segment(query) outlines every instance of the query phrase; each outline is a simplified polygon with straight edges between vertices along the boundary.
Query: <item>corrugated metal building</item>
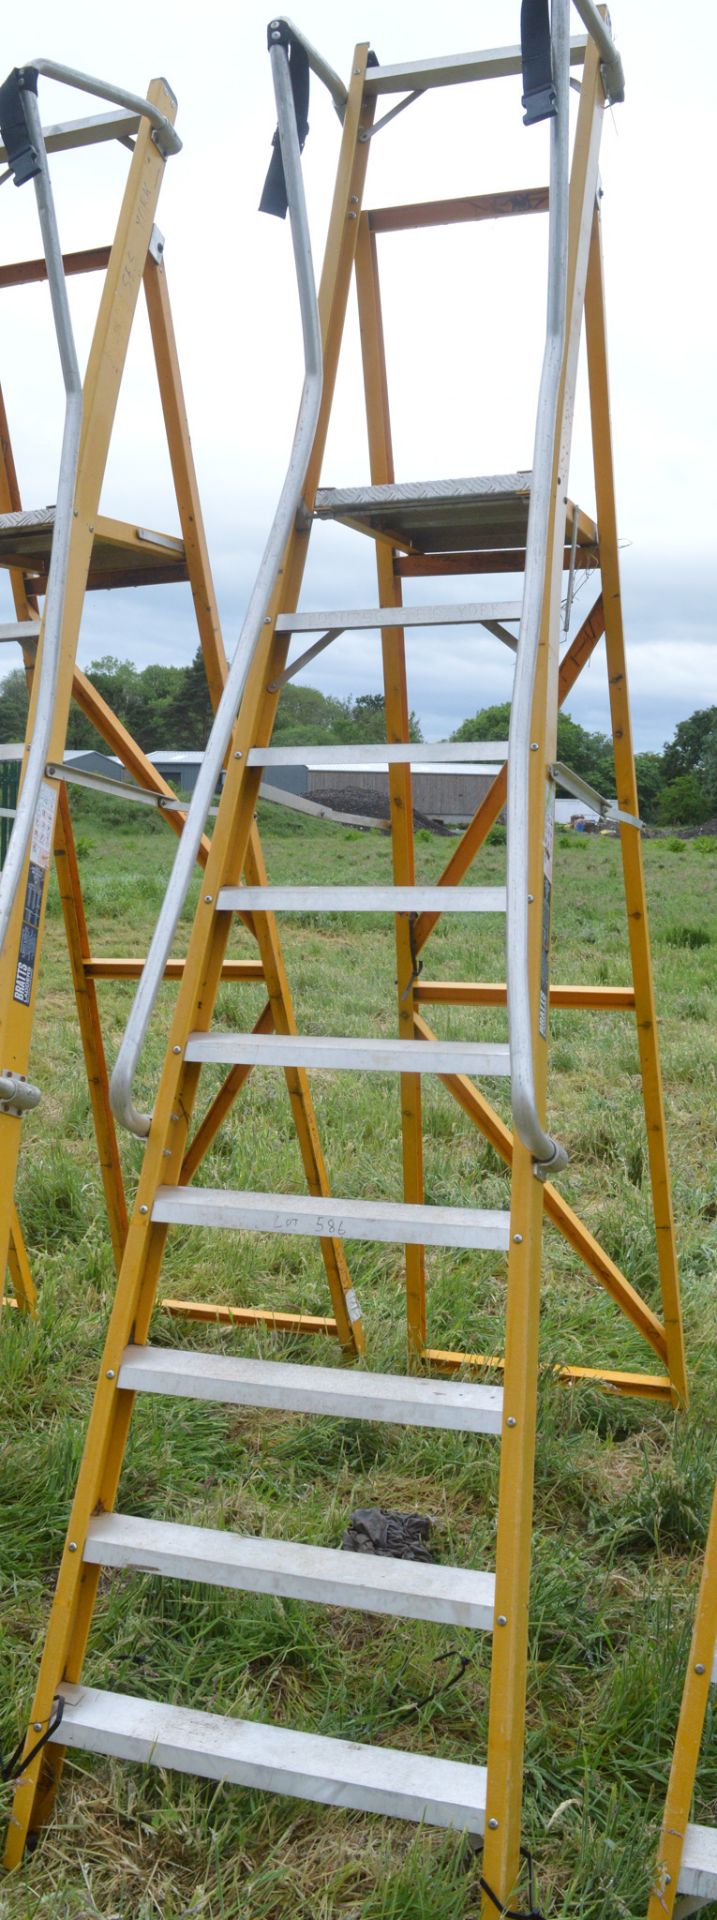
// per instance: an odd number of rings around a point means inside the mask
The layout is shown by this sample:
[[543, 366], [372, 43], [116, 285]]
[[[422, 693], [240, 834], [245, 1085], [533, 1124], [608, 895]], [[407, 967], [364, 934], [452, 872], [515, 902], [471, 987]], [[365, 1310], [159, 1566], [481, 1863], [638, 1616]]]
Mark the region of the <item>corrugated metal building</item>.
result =
[[[339, 810], [345, 808], [355, 813], [360, 811], [360, 795], [364, 793], [384, 802], [388, 816], [388, 768], [378, 760], [368, 765], [341, 764], [328, 767], [311, 764], [304, 766], [272, 766], [267, 784], [275, 790], [281, 789], [323, 806], [333, 805]], [[461, 823], [470, 819], [491, 785], [499, 766], [473, 763], [423, 763], [412, 772], [413, 807], [427, 816], [449, 822]]]

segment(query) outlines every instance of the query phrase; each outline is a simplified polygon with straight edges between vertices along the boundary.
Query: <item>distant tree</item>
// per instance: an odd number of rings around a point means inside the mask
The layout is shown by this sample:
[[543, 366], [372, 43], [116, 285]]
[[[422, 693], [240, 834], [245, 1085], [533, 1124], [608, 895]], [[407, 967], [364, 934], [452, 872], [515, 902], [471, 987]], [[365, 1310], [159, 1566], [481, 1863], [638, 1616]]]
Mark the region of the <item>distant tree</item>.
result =
[[179, 750], [199, 750], [204, 748], [211, 729], [213, 713], [201, 647], [198, 647], [190, 667], [182, 670], [180, 680], [174, 691], [169, 693], [161, 720], [163, 738], [156, 744]]
[[[176, 737], [178, 725], [187, 736], [186, 745], [191, 747], [204, 745], [208, 729], [204, 718], [212, 713], [200, 651], [200, 675], [196, 671], [196, 658], [187, 668], [153, 664], [148, 666], [138, 674], [142, 720], [137, 722], [144, 728], [152, 726], [153, 745], [159, 748], [179, 748], [186, 743]], [[192, 713], [190, 706], [181, 704], [186, 695], [199, 701], [198, 709]]]
[[[614, 763], [611, 743], [604, 734], [588, 732], [564, 713], [558, 716], [557, 742], [559, 759], [605, 794], [614, 793]], [[450, 737], [455, 741], [507, 740], [510, 721], [510, 702], [505, 702], [484, 708], [462, 723]]]
[[[380, 743], [386, 739], [385, 701], [382, 693], [360, 695], [345, 703], [345, 718], [338, 723], [337, 738], [351, 742]], [[408, 736], [410, 740], [420, 742], [422, 738], [420, 723], [412, 710], [408, 718]]]
[[[212, 721], [212, 707], [200, 648], [187, 668], [154, 663], [140, 670], [132, 663], [107, 654], [91, 663], [87, 675], [89, 681], [146, 753], [156, 749], [199, 750], [206, 744]], [[384, 694], [363, 694], [345, 701], [314, 688], [290, 683], [281, 692], [274, 731], [275, 740], [289, 744], [380, 742], [386, 738]], [[0, 684], [0, 742], [24, 739], [29, 698], [22, 669], [10, 673]], [[67, 744], [72, 749], [103, 748], [103, 739], [74, 702], [69, 717]], [[413, 712], [409, 717], [409, 739], [421, 740], [420, 722]]]
[[710, 803], [706, 795], [704, 785], [694, 772], [685, 772], [663, 786], [658, 805], [658, 819], [662, 825], [680, 825], [699, 824], [708, 818], [710, 811]]
[[334, 697], [324, 695], [318, 689], [289, 683], [282, 691], [278, 706], [273, 736], [275, 740], [289, 744], [308, 744], [318, 739], [330, 740], [341, 736], [335, 732], [338, 726], [346, 720], [348, 711], [346, 703]]
[[139, 671], [131, 661], [122, 661], [112, 656], [106, 656], [91, 663], [88, 674], [89, 679], [145, 751], [178, 744], [172, 739], [168, 723], [173, 701], [177, 696], [190, 669], [153, 664]]
[[717, 705], [705, 709], [697, 710], [689, 718], [677, 724], [672, 741], [666, 745], [663, 754], [663, 774], [666, 783], [673, 782], [681, 775], [693, 773], [699, 778], [705, 773], [705, 754], [711, 752], [709, 743], [717, 722]]
[[[379, 743], [386, 738], [384, 695], [380, 693], [362, 695], [343, 701], [307, 686], [298, 687], [291, 683], [283, 690], [279, 703], [274, 730], [274, 739], [288, 744], [335, 743]], [[409, 739], [421, 740], [420, 723], [412, 712], [409, 716]]]
[[717, 720], [708, 733], [703, 750], [704, 782], [705, 796], [711, 811], [717, 812]]
[[510, 701], [482, 708], [474, 715], [464, 720], [451, 736], [452, 741], [478, 741], [491, 740], [502, 741], [507, 740], [510, 721]]
[[10, 671], [0, 685], [0, 740], [3, 744], [25, 740], [28, 709], [28, 692], [24, 670], [20, 668]]
[[662, 756], [658, 753], [646, 751], [635, 756], [635, 761], [638, 789], [639, 808], [641, 817], [648, 822], [653, 822], [659, 819], [659, 803], [664, 783]]
[[614, 753], [611, 741], [602, 733], [588, 731], [578, 724], [565, 711], [558, 715], [557, 732], [558, 758], [607, 796], [615, 793]]

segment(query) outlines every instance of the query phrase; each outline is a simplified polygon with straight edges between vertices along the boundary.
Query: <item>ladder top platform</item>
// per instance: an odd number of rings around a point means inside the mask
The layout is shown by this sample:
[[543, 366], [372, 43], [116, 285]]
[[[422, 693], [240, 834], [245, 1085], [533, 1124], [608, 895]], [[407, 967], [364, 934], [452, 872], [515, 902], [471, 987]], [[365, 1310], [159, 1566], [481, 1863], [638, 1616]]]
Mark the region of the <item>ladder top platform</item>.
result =
[[[88, 587], [97, 589], [155, 583], [163, 584], [188, 578], [184, 546], [181, 538], [100, 515], [96, 519]], [[45, 592], [55, 521], [55, 507], [17, 511], [0, 515], [0, 568], [19, 568], [35, 580], [38, 592]]]
[[[316, 494], [315, 511], [317, 519], [334, 519], [347, 524], [359, 524], [364, 531], [395, 538], [395, 544], [421, 552], [438, 552], [459, 549], [504, 548], [525, 549], [532, 475], [530, 470], [503, 475], [334, 489], [321, 487]], [[579, 546], [594, 546], [597, 541], [597, 526], [569, 501], [566, 534], [571, 539], [574, 520], [577, 515]]]

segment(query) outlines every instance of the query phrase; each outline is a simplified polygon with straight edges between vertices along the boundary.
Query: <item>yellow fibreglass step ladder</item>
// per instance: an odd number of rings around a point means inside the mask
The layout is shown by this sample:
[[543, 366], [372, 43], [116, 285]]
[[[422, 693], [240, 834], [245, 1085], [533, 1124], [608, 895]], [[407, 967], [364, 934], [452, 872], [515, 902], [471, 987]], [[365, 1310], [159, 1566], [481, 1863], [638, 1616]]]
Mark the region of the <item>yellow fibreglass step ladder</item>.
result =
[[[96, 552], [126, 566], [129, 546], [146, 579], [152, 579], [162, 536], [143, 545], [138, 530], [99, 519], [100, 494], [133, 318], [147, 256], [163, 247], [154, 222], [166, 160], [182, 146], [174, 127], [176, 101], [165, 81], [152, 81], [146, 99], [45, 59], [12, 71], [0, 89], [0, 136], [8, 171], [18, 188], [33, 180], [45, 260], [2, 270], [5, 287], [30, 278], [47, 278], [65, 396], [65, 413], [56, 505], [30, 513], [21, 509], [4, 405], [0, 404], [0, 566], [8, 569], [17, 618], [0, 629], [2, 642], [19, 642], [32, 688], [18, 804], [0, 882], [0, 1282], [9, 1264], [17, 1306], [33, 1312], [34, 1290], [13, 1199], [23, 1116], [38, 1104], [42, 1093], [28, 1078], [51, 855], [65, 823], [71, 839], [71, 825], [56, 770], [63, 758], [82, 606]], [[85, 381], [79, 373], [47, 153], [87, 146], [116, 139], [133, 149], [113, 247], [99, 250], [106, 272]], [[54, 126], [44, 137], [37, 95], [41, 75], [112, 103], [114, 111]], [[42, 620], [37, 605], [41, 593], [45, 600]]]
[[[38, 989], [50, 853], [54, 854], [114, 1261], [119, 1271], [126, 1239], [128, 1216], [96, 986], [97, 980], [137, 978], [144, 963], [129, 956], [96, 956], [90, 945], [67, 788], [73, 784], [127, 803], [157, 809], [170, 828], [181, 834], [185, 813], [169, 785], [76, 662], [86, 592], [189, 581], [211, 705], [220, 703], [227, 665], [191, 446], [167, 283], [165, 241], [153, 221], [166, 156], [181, 146], [172, 125], [176, 102], [164, 82], [152, 83], [147, 101], [46, 60], [12, 73], [0, 92], [3, 155], [19, 185], [35, 179], [45, 254], [0, 268], [0, 291], [49, 281], [68, 394], [65, 458], [56, 506], [23, 510], [5, 402], [0, 394], [0, 567], [8, 576], [17, 618], [0, 626], [0, 644], [19, 644], [32, 693], [24, 758], [27, 763], [21, 817], [15, 819], [0, 891], [0, 1274], [8, 1267], [14, 1291], [3, 1303], [34, 1313], [35, 1289], [14, 1197], [23, 1116], [42, 1096], [27, 1078]], [[114, 519], [97, 511], [136, 304], [143, 286], [180, 528], [176, 536]], [[62, 254], [53, 209], [49, 157], [109, 140], [135, 147], [113, 246]], [[321, 1248], [333, 1309], [329, 1316], [244, 1304], [211, 1308], [212, 1321], [334, 1336], [351, 1356], [363, 1350], [361, 1320], [346, 1311], [346, 1295], [354, 1299], [343, 1248], [329, 1236]], [[276, 925], [243, 919], [259, 944], [257, 958], [227, 958], [222, 978], [243, 985], [264, 982], [268, 998], [258, 1018], [258, 1031], [291, 1031], [296, 1023]], [[74, 768], [62, 760], [72, 699], [131, 776], [131, 784]], [[307, 1075], [289, 1069], [287, 1087], [308, 1187], [318, 1195], [329, 1190]], [[80, 391], [66, 287], [69, 277], [97, 272], [105, 275], [87, 372]], [[116, 102], [115, 110], [42, 129], [35, 94], [39, 74]], [[206, 1153], [226, 1108], [226, 1092], [192, 1144], [192, 1155]], [[259, 879], [263, 870], [258, 828], [251, 826], [246, 870]], [[203, 1308], [189, 1299], [163, 1303], [172, 1315], [201, 1319]], [[175, 955], [167, 960], [165, 977], [181, 977], [183, 961]], [[199, 864], [205, 863], [210, 841], [202, 835], [196, 850]], [[236, 1099], [247, 1072], [235, 1073], [229, 1096]], [[182, 1177], [189, 1179], [194, 1163], [190, 1156]]]
[[[287, 21], [269, 23], [279, 134], [264, 206], [290, 212], [305, 346], [305, 381], [289, 469], [111, 1084], [117, 1118], [148, 1141], [77, 1488], [8, 1841], [9, 1865], [49, 1813], [66, 1746], [132, 1758], [245, 1785], [482, 1835], [485, 1916], [521, 1900], [521, 1811], [543, 1210], [551, 1194], [556, 1221], [580, 1249], [579, 1224], [545, 1178], [567, 1162], [545, 1125], [552, 835], [558, 704], [606, 625], [621, 736], [616, 817], [637, 893], [643, 884], [623, 657], [595, 213], [599, 138], [606, 98], [621, 98], [621, 66], [601, 15], [579, 0], [589, 36], [569, 41], [567, 0], [556, 0], [548, 43], [538, 24], [538, 75], [527, 79], [520, 48], [384, 68], [357, 46], [348, 89]], [[520, 73], [529, 117], [550, 117], [549, 317], [532, 474], [400, 486], [393, 479], [377, 288], [369, 269], [379, 216], [361, 212], [367, 163], [380, 98]], [[84, 1661], [100, 1570], [150, 1567], [165, 1576], [494, 1631], [487, 1764], [457, 1762], [213, 1715], [195, 1708], [99, 1691], [83, 1683]], [[114, 1510], [135, 1394], [467, 1432], [501, 1449], [496, 1571], [424, 1566], [138, 1518]], [[404, 1245], [413, 1356], [422, 1354], [423, 1248], [489, 1249], [507, 1256], [507, 1311], [502, 1383], [346, 1370], [152, 1344], [149, 1333], [165, 1243], [173, 1228], [194, 1226], [226, 1232], [373, 1240]], [[394, 885], [383, 887], [276, 885], [242, 876], [262, 769], [296, 755], [270, 746], [281, 685], [342, 630], [381, 631], [388, 742], [367, 752], [389, 766]], [[211, 1189], [179, 1184], [202, 1067], [212, 1061], [235, 1071], [271, 1063], [291, 1070], [376, 1071], [400, 1075], [404, 1178], [402, 1201]], [[416, 884], [411, 827], [411, 768], [422, 754], [408, 739], [404, 630], [452, 622], [496, 630], [517, 653], [510, 740], [467, 751], [507, 759], [508, 887], [460, 885], [471, 857], [463, 841], [437, 887]], [[396, 924], [398, 1039], [228, 1033], [211, 1028], [214, 1005], [233, 917], [247, 908], [258, 920], [287, 912], [388, 913]], [[506, 915], [510, 1044], [442, 1042], [426, 1032], [417, 1004], [419, 942], [440, 913]], [[420, 1084], [429, 1072], [472, 1100], [472, 1074], [510, 1077], [515, 1134], [486, 1119], [485, 1130], [512, 1165], [511, 1210], [426, 1205], [421, 1176]], [[338, 495], [318, 490], [353, 266], [362, 312], [372, 485]], [[227, 773], [154, 1110], [150, 1118], [135, 1106], [134, 1075], [218, 769], [226, 756]], [[312, 526], [317, 516], [346, 519], [376, 539], [380, 592], [374, 608], [297, 611]], [[331, 89], [344, 128], [319, 296], [315, 296], [300, 166], [310, 66]], [[664, 1327], [583, 1229], [594, 1270], [667, 1364], [667, 1376], [628, 1376], [623, 1388], [683, 1398], [685, 1387], [676, 1275], [666, 1261]], [[524, 572], [520, 598], [404, 609], [399, 582], [408, 562], [464, 560], [475, 570]], [[598, 531], [567, 499], [567, 463], [586, 281], [591, 284], [591, 384], [597, 438]], [[566, 562], [598, 541], [605, 596], [572, 646], [566, 671], [558, 678], [561, 583]], [[568, 149], [569, 65], [583, 68], [571, 172]], [[518, 196], [490, 196], [490, 214], [526, 210]], [[292, 635], [321, 636], [288, 666]], [[652, 1005], [649, 960], [640, 1006]], [[632, 959], [644, 961], [644, 916]]]

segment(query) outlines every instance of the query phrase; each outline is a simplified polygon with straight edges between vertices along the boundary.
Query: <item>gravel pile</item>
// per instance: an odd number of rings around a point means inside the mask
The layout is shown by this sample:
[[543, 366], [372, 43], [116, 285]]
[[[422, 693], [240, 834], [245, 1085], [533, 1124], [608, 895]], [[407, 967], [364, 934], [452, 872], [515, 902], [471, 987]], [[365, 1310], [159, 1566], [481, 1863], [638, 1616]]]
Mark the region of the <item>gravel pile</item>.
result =
[[[339, 789], [331, 790], [322, 788], [321, 793], [312, 796], [319, 806], [341, 813], [351, 813], [373, 819], [388, 826], [389, 811], [387, 798], [372, 791], [341, 784]], [[450, 835], [451, 829], [445, 822], [427, 816], [420, 810], [413, 808], [414, 828], [426, 828], [438, 835]]]

